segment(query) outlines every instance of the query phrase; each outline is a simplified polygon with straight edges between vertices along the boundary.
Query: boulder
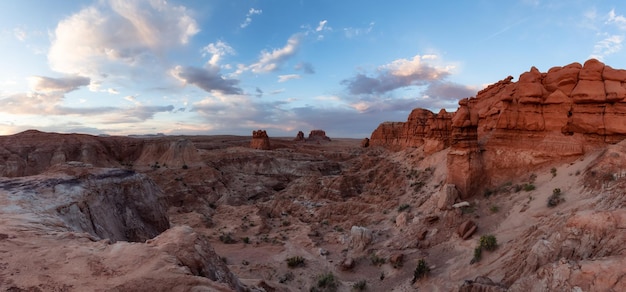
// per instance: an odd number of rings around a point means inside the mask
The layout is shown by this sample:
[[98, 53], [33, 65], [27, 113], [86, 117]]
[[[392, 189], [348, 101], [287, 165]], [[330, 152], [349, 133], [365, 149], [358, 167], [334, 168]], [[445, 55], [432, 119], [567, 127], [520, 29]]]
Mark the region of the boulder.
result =
[[475, 233], [477, 229], [477, 225], [471, 220], [465, 220], [457, 229], [457, 233], [461, 238], [465, 240], [469, 238]]
[[458, 190], [457, 190], [455, 185], [453, 184], [446, 184], [442, 191], [439, 192], [439, 198], [438, 203], [437, 205], [440, 210], [445, 210], [450, 209], [459, 196]]
[[346, 257], [341, 261], [339, 265], [339, 269], [343, 271], [348, 271], [353, 269], [355, 265], [355, 260], [351, 257]]
[[350, 240], [350, 247], [356, 250], [364, 250], [372, 242], [373, 238], [372, 232], [368, 228], [359, 226], [352, 226], [350, 234], [351, 235]]
[[397, 227], [403, 227], [407, 225], [408, 217], [407, 213], [406, 212], [402, 212], [396, 216], [395, 223]]

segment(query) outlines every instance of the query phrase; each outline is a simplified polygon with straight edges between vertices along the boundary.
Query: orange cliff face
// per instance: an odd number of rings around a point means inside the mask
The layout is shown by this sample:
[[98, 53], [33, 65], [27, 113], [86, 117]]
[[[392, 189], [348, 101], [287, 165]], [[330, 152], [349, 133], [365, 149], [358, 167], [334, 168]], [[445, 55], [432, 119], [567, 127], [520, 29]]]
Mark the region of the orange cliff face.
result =
[[442, 109], [437, 115], [426, 109], [417, 108], [412, 111], [408, 118], [407, 122], [387, 122], [380, 124], [376, 130], [371, 134], [370, 143], [371, 146], [383, 146], [388, 148], [397, 150], [409, 147], [417, 147], [424, 146], [425, 152], [429, 153], [433, 153], [449, 147], [451, 142], [452, 120], [453, 113], [448, 113]]
[[[472, 196], [482, 187], [499, 184], [512, 179], [530, 175], [534, 170], [559, 161], [570, 160], [607, 144], [614, 144], [626, 138], [626, 70], [614, 69], [592, 58], [583, 64], [573, 63], [563, 67], [555, 67], [543, 73], [533, 66], [529, 72], [522, 73], [516, 83], [510, 76], [480, 91], [475, 98], [463, 99], [456, 113], [435, 114], [423, 109], [414, 109], [406, 123], [382, 123], [371, 135], [371, 146], [383, 146], [395, 150], [423, 145], [426, 153], [450, 147], [448, 155], [448, 182], [457, 185], [462, 197]], [[436, 141], [438, 146], [427, 150], [428, 141]]]

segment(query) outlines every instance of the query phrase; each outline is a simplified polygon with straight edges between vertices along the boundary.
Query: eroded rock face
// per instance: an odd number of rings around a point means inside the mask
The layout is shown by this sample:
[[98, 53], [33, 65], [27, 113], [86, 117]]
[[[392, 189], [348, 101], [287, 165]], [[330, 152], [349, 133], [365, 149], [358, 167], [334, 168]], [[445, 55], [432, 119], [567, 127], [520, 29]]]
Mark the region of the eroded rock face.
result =
[[447, 160], [448, 168], [448, 182], [456, 185], [462, 199], [472, 196], [485, 186], [495, 185], [555, 162], [574, 159], [594, 149], [626, 139], [626, 70], [614, 69], [592, 58], [583, 64], [574, 63], [561, 67], [554, 67], [544, 74], [534, 67], [520, 75], [517, 82], [510, 76], [478, 92], [476, 97], [462, 99], [456, 112], [435, 114], [423, 109], [414, 109], [406, 122], [387, 122], [380, 125], [372, 134], [370, 143], [392, 149], [423, 146], [426, 153], [450, 147]]
[[114, 167], [131, 168], [168, 167], [180, 168], [185, 165], [190, 166], [199, 162], [200, 158], [193, 143], [186, 139], [173, 140], [164, 138], [103, 137], [79, 134], [68, 134], [48, 133], [30, 130], [18, 134], [7, 136], [0, 136], [0, 176], [11, 177], [19, 177], [40, 174], [55, 165], [75, 161], [90, 164], [97, 167]]
[[0, 179], [0, 187], [7, 196], [17, 201], [21, 211], [26, 213], [42, 209], [36, 216], [52, 216], [62, 221], [59, 225], [75, 232], [84, 232], [100, 239], [108, 239], [113, 242], [121, 240], [141, 242], [154, 237], [170, 227], [163, 196], [159, 188], [146, 176], [129, 170], [96, 168], [83, 164], [73, 163], [58, 166], [43, 175], [12, 179]]
[[255, 130], [257, 131], [253, 131], [252, 139], [250, 145], [250, 147], [254, 149], [265, 150], [270, 150], [270, 143], [269, 138], [265, 130]]
[[418, 108], [413, 110], [409, 116], [407, 122], [387, 122], [380, 124], [378, 128], [372, 133], [370, 140], [371, 146], [383, 146], [394, 149], [400, 149], [408, 147], [417, 147], [424, 146], [425, 153], [432, 153], [443, 149], [450, 146], [451, 138], [450, 140], [452, 117], [453, 115], [442, 109], [437, 115], [427, 110]]

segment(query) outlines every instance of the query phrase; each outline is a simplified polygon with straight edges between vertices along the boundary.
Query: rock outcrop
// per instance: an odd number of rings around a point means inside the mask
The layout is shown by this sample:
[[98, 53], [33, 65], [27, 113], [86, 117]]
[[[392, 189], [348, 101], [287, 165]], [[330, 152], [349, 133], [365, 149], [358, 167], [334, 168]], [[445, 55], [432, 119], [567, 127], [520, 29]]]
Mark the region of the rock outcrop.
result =
[[305, 142], [305, 137], [303, 132], [302, 131], [298, 131], [298, 132], [295, 139], [294, 140], [294, 141], [301, 142]]
[[270, 143], [269, 138], [265, 130], [255, 130], [257, 131], [253, 131], [252, 139], [250, 145], [250, 147], [254, 149], [265, 150], [270, 150]]
[[408, 118], [407, 122], [387, 122], [380, 124], [378, 128], [372, 133], [370, 140], [371, 146], [384, 146], [393, 149], [400, 149], [408, 147], [417, 147], [424, 146], [425, 153], [432, 153], [443, 149], [449, 147], [451, 142], [452, 120], [453, 113], [447, 113], [443, 108], [437, 115], [428, 110], [417, 108], [412, 111]]
[[438, 114], [422, 109], [414, 109], [406, 122], [384, 122], [371, 134], [371, 146], [383, 146], [396, 150], [412, 147], [424, 146], [424, 152], [428, 153], [450, 147], [448, 155], [448, 182], [456, 185], [463, 199], [478, 192], [483, 187], [500, 183], [513, 177], [520, 176], [554, 162], [573, 159], [607, 144], [614, 144], [626, 138], [626, 70], [614, 69], [593, 58], [583, 64], [575, 63], [562, 67], [554, 67], [544, 74], [534, 67], [527, 72], [521, 74], [517, 82], [510, 76], [478, 92], [477, 96], [462, 99], [455, 114], [442, 111]]
[[80, 163], [71, 163], [58, 166], [42, 175], [11, 179], [7, 178], [0, 178], [0, 189], [5, 189], [5, 196], [16, 202], [19, 210], [13, 210], [17, 213], [28, 213], [38, 209], [36, 216], [49, 216], [62, 220], [57, 226], [64, 226], [69, 231], [87, 233], [98, 239], [109, 239], [112, 243], [119, 240], [141, 242], [154, 237], [170, 227], [163, 195], [155, 183], [144, 175], [130, 170], [96, 168]]

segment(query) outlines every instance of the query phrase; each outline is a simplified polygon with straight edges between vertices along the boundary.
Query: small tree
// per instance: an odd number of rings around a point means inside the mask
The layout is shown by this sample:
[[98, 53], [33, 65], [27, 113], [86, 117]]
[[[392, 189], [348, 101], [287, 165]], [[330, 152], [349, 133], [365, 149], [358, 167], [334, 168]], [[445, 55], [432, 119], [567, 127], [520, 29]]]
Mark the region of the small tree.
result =
[[413, 284], [418, 280], [424, 277], [430, 272], [430, 268], [429, 268], [427, 263], [424, 259], [420, 259], [417, 266], [414, 271], [414, 276], [412, 280], [412, 284]]

